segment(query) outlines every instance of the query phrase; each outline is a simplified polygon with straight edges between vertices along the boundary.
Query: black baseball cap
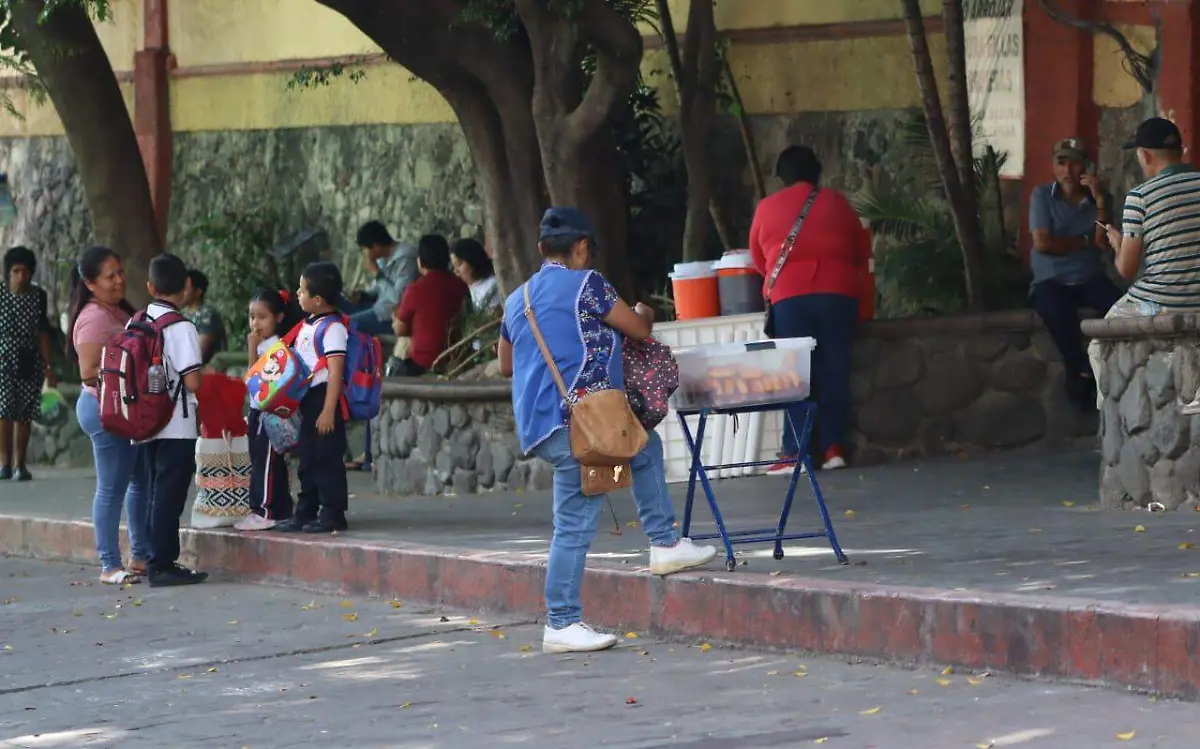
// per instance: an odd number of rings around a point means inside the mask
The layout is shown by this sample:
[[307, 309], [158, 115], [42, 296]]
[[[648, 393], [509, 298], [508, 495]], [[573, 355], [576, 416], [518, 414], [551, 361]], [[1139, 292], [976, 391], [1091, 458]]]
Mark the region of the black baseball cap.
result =
[[1131, 150], [1137, 148], [1143, 148], [1155, 150], [1168, 150], [1181, 149], [1183, 145], [1180, 131], [1174, 123], [1164, 118], [1155, 117], [1143, 121], [1137, 129], [1134, 139], [1124, 144], [1124, 150]]

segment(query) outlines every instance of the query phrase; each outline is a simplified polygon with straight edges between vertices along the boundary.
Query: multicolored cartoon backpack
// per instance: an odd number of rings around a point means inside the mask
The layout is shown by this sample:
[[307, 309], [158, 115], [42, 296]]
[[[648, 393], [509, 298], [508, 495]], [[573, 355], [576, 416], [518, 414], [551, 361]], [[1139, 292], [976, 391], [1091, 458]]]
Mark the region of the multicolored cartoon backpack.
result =
[[320, 320], [314, 333], [314, 347], [319, 359], [314, 373], [327, 365], [323, 349], [323, 342], [326, 329], [331, 322], [340, 321], [347, 329], [347, 345], [344, 382], [345, 386], [341, 401], [344, 418], [349, 421], [367, 421], [377, 416], [380, 409], [383, 361], [381, 344], [377, 338], [359, 331], [352, 321], [345, 315], [328, 315]]
[[666, 418], [669, 411], [669, 398], [679, 386], [679, 368], [669, 346], [652, 338], [639, 341], [626, 338], [623, 343], [622, 350], [623, 368], [626, 392], [632, 411], [647, 430], [653, 429]]
[[245, 379], [252, 406], [263, 413], [288, 418], [298, 412], [301, 403], [310, 386], [312, 374], [292, 346], [303, 324], [297, 325], [283, 338], [272, 345], [246, 373]]

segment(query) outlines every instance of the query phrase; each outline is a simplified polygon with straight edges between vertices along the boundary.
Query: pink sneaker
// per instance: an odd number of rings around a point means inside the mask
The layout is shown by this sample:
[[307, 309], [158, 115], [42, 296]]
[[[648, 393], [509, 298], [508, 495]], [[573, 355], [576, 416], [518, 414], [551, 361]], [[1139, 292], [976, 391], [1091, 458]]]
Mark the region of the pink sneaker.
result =
[[251, 514], [235, 522], [234, 529], [241, 531], [257, 531], [270, 530], [276, 526], [277, 521], [269, 519], [256, 514]]

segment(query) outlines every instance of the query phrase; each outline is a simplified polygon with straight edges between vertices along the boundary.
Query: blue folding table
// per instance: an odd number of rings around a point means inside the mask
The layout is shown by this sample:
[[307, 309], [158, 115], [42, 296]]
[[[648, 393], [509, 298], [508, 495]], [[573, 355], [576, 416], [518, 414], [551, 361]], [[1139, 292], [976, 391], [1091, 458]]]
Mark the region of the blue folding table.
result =
[[[726, 567], [730, 572], [736, 569], [733, 544], [774, 543], [774, 559], [784, 558], [783, 541], [826, 537], [840, 565], [848, 565], [849, 561], [839, 544], [809, 454], [809, 445], [817, 406], [809, 400], [794, 404], [782, 403], [741, 406], [684, 408], [677, 413], [689, 451], [692, 455], [682, 533], [694, 540], [721, 539], [726, 552]], [[798, 405], [804, 415], [802, 429], [797, 430], [800, 457], [790, 477], [779, 521], [775, 528], [728, 531], [706, 471], [771, 465], [775, 461], [765, 461], [704, 465], [702, 456], [706, 424], [711, 415], [736, 415], [773, 411], [783, 411], [786, 423], [794, 427], [788, 407]], [[802, 466], [805, 470], [823, 523], [823, 530], [788, 534], [786, 529]], [[701, 483], [715, 522], [717, 533], [689, 536], [697, 478]], [[687, 416], [699, 416], [694, 439], [687, 422]]]

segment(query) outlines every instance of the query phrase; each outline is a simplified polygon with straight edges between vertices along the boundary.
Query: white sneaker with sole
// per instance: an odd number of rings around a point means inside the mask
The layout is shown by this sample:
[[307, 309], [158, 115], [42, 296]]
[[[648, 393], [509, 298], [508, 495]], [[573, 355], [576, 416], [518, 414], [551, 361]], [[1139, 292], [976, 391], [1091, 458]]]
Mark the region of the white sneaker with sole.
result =
[[663, 576], [706, 564], [716, 556], [717, 552], [716, 548], [712, 546], [698, 546], [688, 538], [681, 538], [675, 546], [669, 547], [652, 546], [650, 552], [650, 572], [655, 575]]
[[240, 531], [260, 531], [273, 529], [278, 523], [274, 520], [269, 519], [253, 513], [240, 519], [235, 523], [234, 528]]
[[580, 622], [568, 626], [562, 629], [554, 629], [548, 625], [544, 628], [543, 653], [590, 652], [604, 650], [612, 647], [618, 642], [615, 635], [596, 632], [587, 625]]

